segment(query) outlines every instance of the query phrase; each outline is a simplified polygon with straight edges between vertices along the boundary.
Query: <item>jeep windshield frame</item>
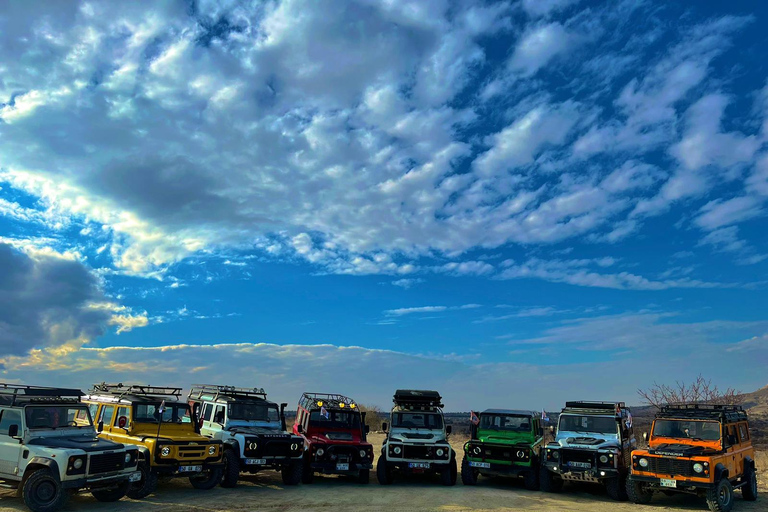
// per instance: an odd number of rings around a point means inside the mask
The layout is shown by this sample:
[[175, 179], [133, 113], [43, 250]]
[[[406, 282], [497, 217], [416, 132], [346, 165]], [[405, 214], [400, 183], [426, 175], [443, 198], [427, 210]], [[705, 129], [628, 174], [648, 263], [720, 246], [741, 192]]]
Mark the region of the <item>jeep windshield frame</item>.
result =
[[235, 401], [227, 404], [227, 417], [229, 421], [238, 422], [243, 422], [249, 424], [262, 423], [273, 424], [271, 423], [280, 424], [281, 419], [278, 406], [270, 402], [240, 401]]
[[[164, 411], [162, 414], [162, 424], [176, 424], [193, 425], [190, 406], [183, 402], [166, 402]], [[161, 401], [155, 402], [137, 402], [132, 404], [132, 423], [158, 424], [160, 421], [158, 410], [161, 405]]]
[[[50, 403], [46, 404], [32, 404], [24, 406], [24, 414], [26, 426], [29, 430], [56, 430], [62, 428], [93, 428], [93, 422], [87, 405], [81, 403], [73, 404], [65, 404]], [[87, 424], [83, 424], [77, 423], [87, 421]]]
[[558, 421], [558, 432], [569, 432], [587, 434], [596, 434], [618, 436], [621, 434], [618, 421], [616, 417], [612, 415], [602, 415], [571, 413], [562, 413]]
[[[480, 423], [478, 427], [481, 430], [493, 430], [511, 432], [530, 433], [531, 431], [533, 420], [531, 416], [510, 414], [483, 413], [480, 417]], [[527, 424], [527, 426], [522, 426]]]
[[440, 412], [424, 411], [413, 411], [406, 410], [402, 411], [393, 411], [391, 420], [393, 428], [434, 430], [443, 430], [444, 426], [443, 421], [443, 416]]
[[653, 424], [652, 437], [657, 438], [664, 438], [694, 441], [720, 442], [722, 438], [722, 427], [721, 422], [714, 420], [678, 419], [664, 418], [662, 419], [656, 419]]

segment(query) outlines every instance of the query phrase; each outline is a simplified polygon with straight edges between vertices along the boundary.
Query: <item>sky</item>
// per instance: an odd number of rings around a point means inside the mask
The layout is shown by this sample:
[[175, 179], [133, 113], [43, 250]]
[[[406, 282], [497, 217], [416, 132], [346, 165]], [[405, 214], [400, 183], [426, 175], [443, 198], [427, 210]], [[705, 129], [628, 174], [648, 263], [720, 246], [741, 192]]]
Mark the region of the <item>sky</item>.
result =
[[706, 376], [719, 386], [751, 391], [768, 384], [768, 58], [768, 6], [765, 2], [528, 0], [489, 2], [477, 0], [224, 1], [107, 2], [107, 1], [4, 2], [0, 8], [0, 381], [87, 387], [101, 381], [179, 385], [203, 383], [264, 387], [273, 399], [295, 404], [303, 391], [341, 393], [386, 408], [397, 388], [438, 389], [449, 411], [497, 407], [553, 410], [574, 399], [639, 401], [636, 389]]

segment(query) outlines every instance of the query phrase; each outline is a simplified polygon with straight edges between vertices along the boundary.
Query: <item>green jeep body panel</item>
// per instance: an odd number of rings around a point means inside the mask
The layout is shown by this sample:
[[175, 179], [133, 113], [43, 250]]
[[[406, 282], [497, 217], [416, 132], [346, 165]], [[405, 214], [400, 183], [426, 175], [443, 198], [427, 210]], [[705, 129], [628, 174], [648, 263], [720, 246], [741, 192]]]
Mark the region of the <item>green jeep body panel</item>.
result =
[[[524, 472], [539, 470], [539, 454], [544, 440], [540, 426], [540, 419], [532, 411], [489, 409], [479, 414], [481, 423], [473, 429], [472, 438], [464, 445], [465, 457], [480, 474], [485, 474], [517, 476]], [[502, 418], [506, 417], [519, 418], [524, 427], [527, 423], [527, 428], [523, 430], [519, 428], [505, 428], [501, 426], [491, 427], [488, 424], [493, 422], [488, 418]], [[472, 463], [479, 464], [486, 463], [491, 467], [482, 467], [476, 466]]]

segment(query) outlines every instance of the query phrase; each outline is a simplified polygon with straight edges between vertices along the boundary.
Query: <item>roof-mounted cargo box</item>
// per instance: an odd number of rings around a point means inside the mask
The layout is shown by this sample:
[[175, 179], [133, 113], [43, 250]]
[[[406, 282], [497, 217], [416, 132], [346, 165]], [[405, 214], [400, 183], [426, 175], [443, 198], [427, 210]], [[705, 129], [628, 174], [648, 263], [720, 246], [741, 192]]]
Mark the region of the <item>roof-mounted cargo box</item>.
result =
[[425, 390], [397, 390], [394, 395], [393, 402], [400, 406], [440, 407], [440, 408], [444, 407], [441, 396], [437, 391]]

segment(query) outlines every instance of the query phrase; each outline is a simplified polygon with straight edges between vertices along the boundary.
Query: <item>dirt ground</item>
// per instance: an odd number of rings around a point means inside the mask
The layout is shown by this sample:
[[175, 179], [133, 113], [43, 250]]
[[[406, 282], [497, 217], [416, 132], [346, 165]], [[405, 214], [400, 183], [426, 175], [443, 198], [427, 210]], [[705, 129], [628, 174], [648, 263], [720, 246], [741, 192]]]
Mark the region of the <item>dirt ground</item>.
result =
[[[89, 512], [136, 512], [150, 510], [154, 512], [211, 511], [269, 511], [292, 512], [317, 510], [350, 512], [362, 510], [376, 512], [444, 511], [448, 512], [517, 510], [546, 511], [624, 511], [639, 512], [665, 509], [688, 510], [707, 510], [705, 502], [694, 497], [655, 495], [650, 507], [611, 501], [600, 486], [568, 485], [562, 493], [553, 494], [525, 491], [521, 481], [502, 479], [481, 479], [475, 488], [464, 487], [459, 481], [455, 487], [446, 488], [440, 485], [438, 479], [422, 478], [410, 480], [397, 480], [392, 486], [380, 486], [372, 473], [370, 485], [362, 485], [347, 479], [331, 476], [316, 476], [314, 484], [289, 487], [283, 485], [279, 474], [271, 471], [254, 475], [244, 475], [237, 489], [216, 488], [210, 491], [196, 491], [184, 479], [178, 479], [161, 485], [157, 493], [141, 501], [123, 500], [113, 504], [100, 503], [87, 494], [76, 495], [69, 503], [66, 510]], [[738, 491], [734, 511], [768, 511], [768, 453], [761, 453], [758, 457], [761, 496], [756, 503], [743, 501]], [[1, 491], [0, 496], [0, 511], [27, 510], [21, 500], [16, 498], [8, 491]], [[453, 443], [460, 460], [463, 455], [462, 440], [454, 439]], [[382, 434], [371, 434], [370, 441], [376, 446], [380, 446], [383, 438]]]

